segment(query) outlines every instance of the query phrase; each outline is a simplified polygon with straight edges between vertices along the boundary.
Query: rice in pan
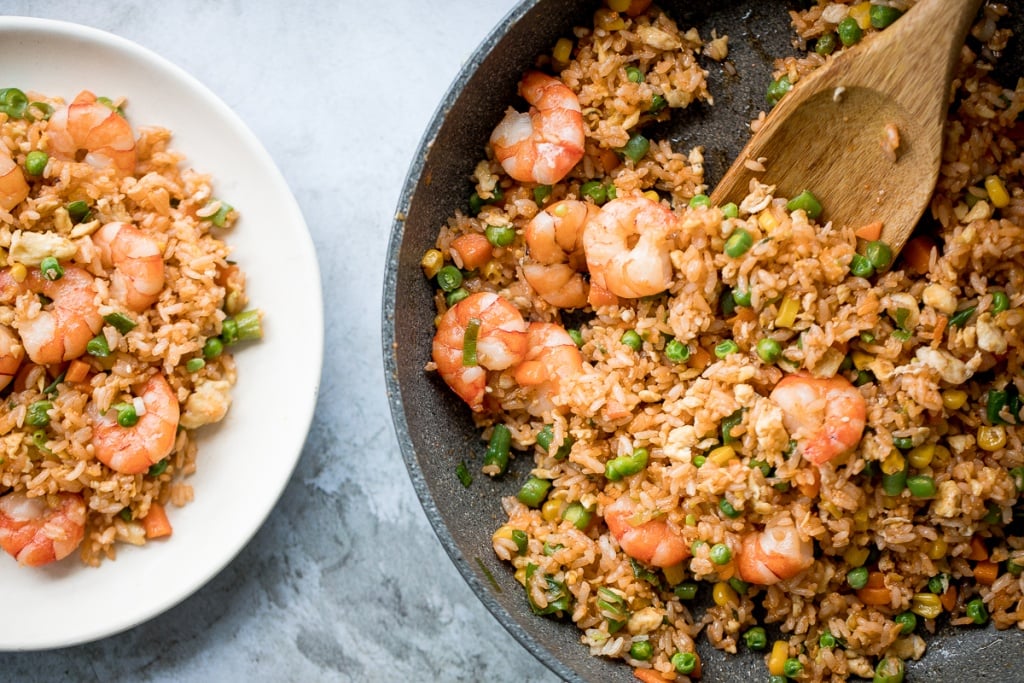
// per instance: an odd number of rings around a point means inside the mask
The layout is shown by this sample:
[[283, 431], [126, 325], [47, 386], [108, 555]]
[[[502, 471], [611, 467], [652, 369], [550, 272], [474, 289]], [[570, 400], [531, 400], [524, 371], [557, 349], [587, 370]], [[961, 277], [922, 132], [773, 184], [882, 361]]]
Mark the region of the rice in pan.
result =
[[24, 565], [42, 566], [76, 552], [88, 566], [115, 556], [118, 543], [140, 544], [171, 534], [172, 508], [192, 501], [193, 488], [182, 480], [196, 469], [195, 429], [222, 419], [229, 408], [237, 368], [224, 346], [262, 335], [260, 311], [246, 309], [245, 278], [222, 238], [238, 218], [235, 209], [215, 196], [210, 177], [183, 166], [184, 157], [169, 147], [171, 131], [155, 127], [131, 127], [124, 104], [83, 91], [69, 103], [49, 95], [7, 88], [0, 91], [0, 385], [5, 397], [0, 406], [0, 546]]

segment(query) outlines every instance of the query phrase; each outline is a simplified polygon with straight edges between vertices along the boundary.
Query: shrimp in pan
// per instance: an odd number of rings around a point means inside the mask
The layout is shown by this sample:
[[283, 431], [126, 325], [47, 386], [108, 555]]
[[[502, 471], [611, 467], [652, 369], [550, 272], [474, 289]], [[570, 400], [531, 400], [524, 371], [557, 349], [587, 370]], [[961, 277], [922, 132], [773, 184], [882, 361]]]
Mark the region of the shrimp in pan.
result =
[[492, 133], [490, 141], [495, 157], [510, 176], [517, 181], [551, 185], [563, 179], [583, 157], [585, 136], [581, 109], [577, 95], [560, 80], [536, 71], [531, 71], [525, 75], [519, 85], [519, 92], [531, 106], [529, 113], [518, 112], [511, 108]]
[[738, 569], [740, 576], [744, 581], [760, 585], [771, 585], [793, 577], [810, 567], [814, 563], [812, 541], [801, 534], [788, 513], [782, 513], [769, 521], [763, 530], [748, 533], [743, 539], [741, 552], [738, 559]]
[[680, 563], [691, 555], [690, 546], [679, 532], [671, 527], [667, 521], [661, 518], [656, 518], [639, 523], [634, 519], [636, 515], [636, 503], [627, 495], [623, 495], [605, 508], [604, 519], [611, 533], [615, 537], [623, 551], [632, 558], [657, 567], [669, 567]]
[[778, 382], [769, 397], [783, 411], [783, 424], [795, 440], [803, 457], [812, 463], [820, 465], [854, 450], [860, 442], [865, 426], [867, 408], [865, 398], [849, 381], [842, 377], [818, 378], [803, 374], [791, 374]]
[[526, 408], [532, 415], [539, 416], [556, 408], [551, 397], [561, 395], [564, 388], [562, 383], [579, 375], [582, 370], [582, 356], [573, 339], [563, 327], [554, 323], [530, 322], [527, 331], [527, 349], [523, 360], [516, 366], [514, 375], [518, 385], [532, 389], [532, 401]]
[[449, 308], [439, 322], [432, 344], [432, 357], [439, 373], [451, 389], [458, 395], [476, 412], [483, 411], [488, 371], [507, 369], [519, 363], [527, 352], [527, 325], [521, 314], [509, 301], [494, 293], [478, 291]]
[[533, 218], [527, 225], [524, 234], [529, 256], [522, 265], [524, 278], [543, 300], [558, 308], [581, 308], [587, 304], [589, 287], [584, 275], [586, 264], [583, 246], [584, 229], [589, 220], [597, 215], [599, 209], [592, 203], [571, 199], [557, 202], [547, 207]]
[[588, 222], [584, 234], [584, 246], [591, 283], [623, 298], [638, 298], [666, 291], [672, 282], [673, 272], [670, 254], [674, 239], [679, 227], [677, 217], [666, 207], [643, 196], [617, 198], [604, 205], [594, 219]]

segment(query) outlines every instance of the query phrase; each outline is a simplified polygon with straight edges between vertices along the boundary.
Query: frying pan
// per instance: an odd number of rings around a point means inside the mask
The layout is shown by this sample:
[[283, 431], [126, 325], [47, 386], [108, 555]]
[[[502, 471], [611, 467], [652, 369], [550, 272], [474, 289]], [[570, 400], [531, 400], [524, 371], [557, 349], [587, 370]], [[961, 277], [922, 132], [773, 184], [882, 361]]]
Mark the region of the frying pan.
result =
[[[423, 253], [432, 246], [439, 229], [457, 209], [466, 210], [473, 168], [482, 157], [489, 135], [509, 105], [520, 105], [515, 90], [522, 73], [576, 25], [587, 25], [599, 3], [594, 0], [525, 0], [489, 35], [465, 65], [445, 95], [412, 162], [397, 209], [388, 251], [383, 300], [383, 339], [386, 382], [397, 439], [415, 489], [439, 539], [466, 581], [501, 624], [529, 651], [561, 678], [571, 681], [636, 681], [625, 663], [590, 656], [573, 623], [533, 615], [509, 565], [499, 562], [491, 549], [491, 534], [506, 521], [499, 499], [515, 493], [532, 466], [531, 454], [515, 456], [506, 475], [493, 480], [478, 472], [485, 447], [471, 421], [470, 412], [436, 374], [422, 370], [429, 360], [434, 318], [433, 291], [418, 265]], [[764, 108], [773, 58], [795, 53], [788, 11], [796, 6], [784, 0], [666, 0], [658, 4], [685, 29], [695, 25], [706, 40], [712, 29], [729, 36], [729, 59], [737, 68], [732, 75], [719, 64], [703, 59], [715, 105], [696, 104], [649, 131], [649, 137], [668, 139], [680, 150], [704, 146], [706, 180], [712, 188], [744, 145], [750, 121]], [[1003, 682], [1024, 681], [1024, 673], [1014, 666], [1024, 646], [1024, 634], [1015, 629], [945, 627], [931, 637], [925, 658], [907, 664], [908, 681], [961, 681], [967, 678]], [[764, 680], [767, 676], [763, 656], [741, 649], [740, 655], [728, 655], [698, 640], [698, 650], [703, 661], [704, 681]], [[1012, 39], [997, 74], [1010, 88], [1024, 72], [1020, 38]], [[455, 474], [458, 463], [465, 462], [474, 478], [465, 488]], [[1024, 28], [1019, 10], [1015, 29]]]

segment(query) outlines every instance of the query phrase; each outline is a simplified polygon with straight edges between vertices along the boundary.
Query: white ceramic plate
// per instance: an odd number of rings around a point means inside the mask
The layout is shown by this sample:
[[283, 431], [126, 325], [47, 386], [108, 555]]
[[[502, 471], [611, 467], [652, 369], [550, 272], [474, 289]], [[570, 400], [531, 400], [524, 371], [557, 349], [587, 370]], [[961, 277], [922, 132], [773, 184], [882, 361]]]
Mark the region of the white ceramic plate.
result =
[[82, 565], [76, 555], [42, 570], [22, 567], [4, 553], [0, 558], [0, 576], [5, 614], [18, 614], [17, 627], [0, 629], [0, 649], [12, 650], [54, 648], [89, 641], [127, 629], [166, 610], [193, 593], [233, 559], [261, 525], [277, 501], [296, 464], [309, 426], [318, 388], [322, 359], [322, 307], [318, 265], [304, 219], [285, 181], [257, 139], [222, 101], [181, 69], [124, 38], [74, 24], [28, 18], [0, 17], [0, 64], [4, 65], [1, 87], [11, 86], [71, 99], [83, 88], [108, 97], [127, 97], [126, 114], [133, 125], [160, 125], [173, 131], [172, 147], [184, 153], [187, 165], [212, 175], [215, 193], [233, 205], [242, 216], [227, 240], [234, 250], [232, 256], [246, 272], [251, 305], [264, 311], [265, 339], [237, 349], [238, 380], [231, 409], [222, 424], [201, 430], [197, 473], [188, 480], [195, 488], [195, 501], [183, 508], [169, 508], [174, 535], [140, 548], [118, 545], [118, 558], [93, 569]]

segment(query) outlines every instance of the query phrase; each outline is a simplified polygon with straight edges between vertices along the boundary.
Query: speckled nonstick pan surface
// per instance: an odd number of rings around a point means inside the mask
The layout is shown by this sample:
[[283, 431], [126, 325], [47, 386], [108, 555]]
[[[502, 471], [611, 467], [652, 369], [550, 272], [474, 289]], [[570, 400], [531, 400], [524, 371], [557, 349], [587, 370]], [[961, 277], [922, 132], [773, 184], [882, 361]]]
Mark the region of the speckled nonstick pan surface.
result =
[[[498, 561], [490, 547], [491, 533], [505, 521], [499, 498], [514, 494], [533, 463], [530, 455], [515, 457], [508, 473], [495, 481], [477, 473], [485, 447], [472, 424], [468, 410], [436, 374], [422, 371], [429, 359], [434, 315], [431, 286], [418, 265], [423, 252], [432, 246], [438, 229], [457, 208], [465, 209], [473, 187], [470, 177], [490, 134], [508, 105], [517, 104], [516, 85], [526, 67], [576, 25], [586, 24], [598, 3], [591, 0], [527, 0], [518, 6], [470, 58], [441, 102], [413, 161], [397, 209], [389, 248], [383, 299], [383, 340], [387, 389], [399, 445], [416, 490], [442, 544], [475, 593], [518, 641], [562, 678], [572, 681], [635, 681], [628, 665], [590, 656], [571, 622], [533, 616], [509, 566]], [[720, 64], [705, 60], [715, 105], [695, 105], [653, 131], [650, 136], [672, 139], [681, 150], [704, 145], [707, 180], [712, 187], [744, 145], [748, 122], [765, 106], [764, 96], [773, 57], [792, 53], [793, 31], [786, 11], [793, 6], [783, 0], [672, 0], [658, 3], [683, 27], [696, 26], [705, 39], [713, 28], [729, 35], [729, 60], [736, 64], [738, 75], [728, 76]], [[943, 629], [931, 640], [925, 659], [908, 665], [908, 681], [1024, 681], [1024, 635], [1015, 629], [999, 632], [989, 629]], [[763, 657], [745, 652], [733, 657], [700, 643], [705, 682], [767, 679]], [[1024, 71], [1020, 38], [1013, 38], [1000, 68], [1003, 82], [1012, 86]], [[475, 475], [471, 487], [464, 488], [454, 473], [458, 462], [466, 461]]]

